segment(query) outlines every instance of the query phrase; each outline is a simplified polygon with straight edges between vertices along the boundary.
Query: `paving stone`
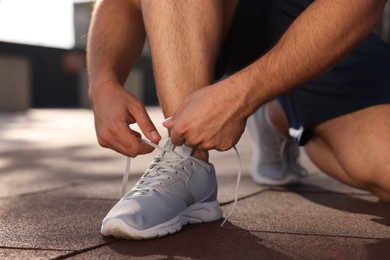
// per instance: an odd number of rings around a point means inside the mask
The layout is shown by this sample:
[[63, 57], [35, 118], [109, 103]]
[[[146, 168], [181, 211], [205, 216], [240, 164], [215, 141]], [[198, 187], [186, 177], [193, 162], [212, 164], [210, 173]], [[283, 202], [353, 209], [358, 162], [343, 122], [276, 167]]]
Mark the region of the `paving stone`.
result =
[[153, 240], [137, 241], [120, 240], [107, 246], [73, 256], [74, 259], [89, 259], [93, 258], [106, 259], [218, 259], [381, 259], [385, 259], [389, 244], [389, 240], [357, 238], [351, 237], [306, 235], [272, 232], [255, 232], [241, 229], [237, 227], [233, 229], [219, 227], [220, 222], [185, 226], [179, 234]]
[[[319, 260], [324, 259], [386, 259], [388, 255], [388, 248], [390, 244], [390, 240], [378, 239], [370, 239], [336, 236], [326, 236], [302, 235], [283, 233], [272, 233], [252, 232], [252, 234], [262, 239], [262, 245], [295, 259], [315, 259]], [[260, 256], [256, 259], [267, 259]]]
[[59, 197], [52, 193], [34, 195], [0, 200], [0, 247], [35, 248], [57, 250], [77, 250], [99, 244], [103, 244], [108, 241], [100, 235], [100, 230], [101, 220], [112, 206], [112, 201], [79, 199], [74, 199], [63, 197]]
[[247, 230], [288, 233], [337, 236], [359, 237], [364, 238], [385, 239], [390, 238], [390, 212], [388, 204], [378, 202], [377, 198], [373, 196], [352, 196], [344, 194], [334, 194], [298, 193], [279, 191], [266, 191], [260, 194], [240, 201], [234, 214], [230, 219], [234, 225]]
[[0, 248], [0, 259], [32, 259], [36, 260], [43, 259], [52, 259], [68, 253], [68, 251], [57, 251], [39, 250], [21, 249], [23, 248], [18, 249], [14, 249]]
[[74, 259], [89, 259], [93, 258], [106, 259], [259, 259], [261, 256], [264, 259], [291, 259], [291, 258], [262, 244], [262, 239], [247, 231], [235, 230], [220, 228], [220, 221], [210, 223], [185, 226], [179, 234], [152, 240], [138, 241], [119, 241], [110, 245], [82, 254], [75, 256]]

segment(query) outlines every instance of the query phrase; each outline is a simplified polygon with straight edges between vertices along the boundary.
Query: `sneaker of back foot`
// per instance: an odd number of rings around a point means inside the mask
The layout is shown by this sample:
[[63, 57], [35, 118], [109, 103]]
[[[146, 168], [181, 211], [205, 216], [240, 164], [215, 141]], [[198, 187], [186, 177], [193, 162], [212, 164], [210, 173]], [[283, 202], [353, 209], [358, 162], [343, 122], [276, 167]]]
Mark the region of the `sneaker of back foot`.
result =
[[256, 183], [266, 185], [289, 185], [298, 183], [307, 174], [305, 169], [299, 164], [299, 149], [298, 145], [294, 143], [292, 139], [288, 137], [281, 136], [268, 121], [266, 118], [267, 108], [265, 105], [255, 112], [248, 121], [248, 127], [254, 139], [254, 147], [252, 161], [252, 169], [251, 174], [252, 178]]
[[191, 156], [192, 149], [186, 146], [174, 146], [168, 138], [163, 147], [164, 151], [154, 159], [145, 173], [136, 184], [109, 212], [102, 222], [101, 233], [106, 236], [114, 236], [119, 238], [136, 239], [145, 239], [159, 237], [174, 233], [180, 230], [184, 224], [215, 221], [221, 218], [222, 212], [217, 199], [217, 182], [214, 167]]

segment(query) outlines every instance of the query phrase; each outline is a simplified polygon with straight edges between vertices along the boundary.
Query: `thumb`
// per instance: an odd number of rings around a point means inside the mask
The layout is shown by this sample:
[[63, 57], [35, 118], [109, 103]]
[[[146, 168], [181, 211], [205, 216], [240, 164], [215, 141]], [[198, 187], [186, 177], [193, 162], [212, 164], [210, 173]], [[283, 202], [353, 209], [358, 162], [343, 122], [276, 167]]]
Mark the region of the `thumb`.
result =
[[143, 109], [143, 110], [136, 114], [134, 117], [145, 137], [152, 142], [157, 144], [161, 139], [161, 137], [153, 123], [150, 118], [145, 109]]
[[168, 117], [170, 118], [166, 118], [163, 122], [163, 124], [162, 122], [163, 126], [169, 129], [171, 129], [173, 126], [173, 122], [174, 124], [172, 117]]

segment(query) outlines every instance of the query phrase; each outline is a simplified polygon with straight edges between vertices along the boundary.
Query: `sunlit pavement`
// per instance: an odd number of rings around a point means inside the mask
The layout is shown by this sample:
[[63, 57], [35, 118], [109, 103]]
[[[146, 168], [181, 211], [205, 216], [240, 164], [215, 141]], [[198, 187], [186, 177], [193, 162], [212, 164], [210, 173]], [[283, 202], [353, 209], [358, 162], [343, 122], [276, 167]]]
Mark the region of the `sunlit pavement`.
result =
[[[390, 207], [367, 192], [350, 188], [326, 176], [311, 164], [302, 151], [301, 161], [309, 171], [309, 175], [302, 184], [288, 188], [271, 188], [254, 184], [250, 179], [251, 139], [246, 132], [237, 146], [242, 158], [243, 172], [238, 205], [229, 222], [220, 228], [221, 221], [210, 223], [185, 226], [179, 233], [159, 239], [142, 241], [128, 241], [102, 237], [99, 232], [101, 220], [120, 197], [120, 184], [125, 165], [125, 157], [112, 151], [98, 146], [94, 131], [92, 111], [81, 110], [32, 110], [14, 113], [0, 113], [0, 259], [49, 259], [53, 258], [100, 259], [294, 259], [386, 259], [390, 250]], [[216, 167], [219, 183], [219, 200], [225, 213], [230, 210], [234, 196], [238, 166], [234, 151], [220, 153], [212, 151], [211, 158]], [[157, 152], [133, 159], [129, 187], [134, 184]], [[166, 137], [165, 131], [161, 124], [163, 118], [159, 108], [147, 108], [158, 129]]]

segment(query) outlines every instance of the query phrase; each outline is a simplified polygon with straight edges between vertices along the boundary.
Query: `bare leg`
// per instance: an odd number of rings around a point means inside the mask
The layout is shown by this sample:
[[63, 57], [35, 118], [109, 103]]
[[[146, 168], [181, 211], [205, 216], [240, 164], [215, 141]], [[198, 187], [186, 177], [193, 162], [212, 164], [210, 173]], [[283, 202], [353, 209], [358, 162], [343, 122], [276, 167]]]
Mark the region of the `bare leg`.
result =
[[268, 103], [269, 107], [268, 111], [269, 115], [269, 117], [272, 123], [281, 135], [286, 136], [288, 136], [288, 122], [286, 116], [284, 112], [276, 100], [274, 100]]
[[367, 190], [372, 192], [382, 199], [390, 202], [390, 160], [388, 155], [390, 154], [390, 120], [389, 116], [390, 112], [390, 105], [379, 105], [357, 111], [353, 113], [336, 118], [323, 123], [315, 127], [314, 131], [317, 137], [311, 143], [307, 145], [307, 149], [308, 154], [318, 167], [327, 173], [343, 182], [355, 187]]
[[[185, 97], [196, 90], [213, 82], [216, 58], [223, 38], [223, 30], [231, 23], [227, 20], [231, 20], [235, 5], [235, 1], [180, 1], [173, 0], [157, 1], [145, 1], [141, 1], [144, 21], [148, 38], [150, 42], [153, 64], [158, 94], [165, 118], [172, 116]], [[209, 160], [207, 152], [195, 151], [193, 155], [205, 161]], [[223, 11], [230, 14], [225, 16]]]
[[[390, 160], [388, 155], [390, 154], [390, 119], [388, 116], [390, 113], [390, 105], [380, 105], [360, 110], [353, 113], [338, 117], [320, 124], [313, 128], [315, 136], [305, 147], [306, 152], [315, 165], [329, 175], [345, 183], [354, 187], [367, 190], [372, 192], [385, 201], [390, 201]], [[279, 114], [283, 110], [274, 108], [270, 113], [271, 119], [276, 126], [283, 126], [287, 122], [280, 122], [284, 117]], [[287, 129], [280, 129], [281, 132]]]

